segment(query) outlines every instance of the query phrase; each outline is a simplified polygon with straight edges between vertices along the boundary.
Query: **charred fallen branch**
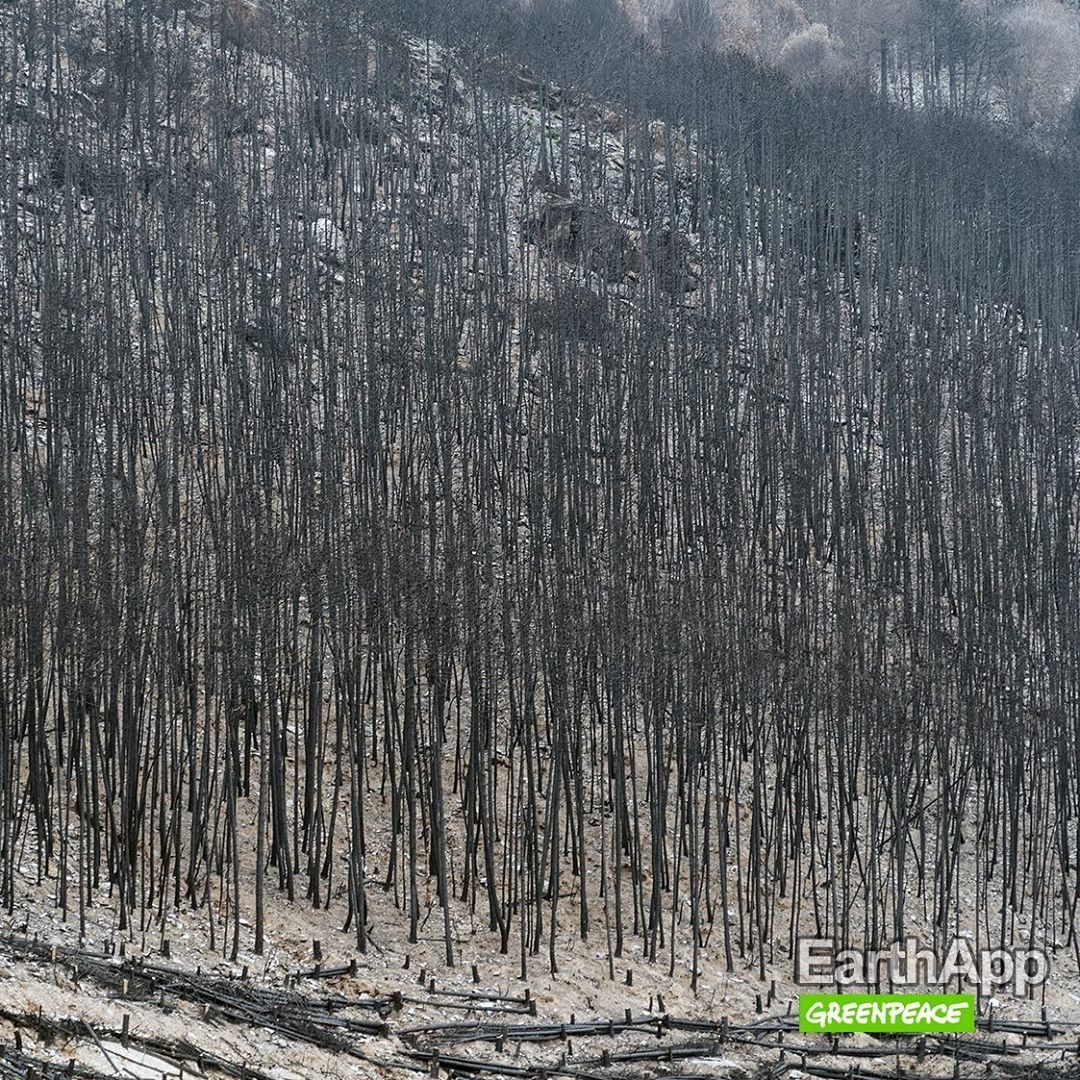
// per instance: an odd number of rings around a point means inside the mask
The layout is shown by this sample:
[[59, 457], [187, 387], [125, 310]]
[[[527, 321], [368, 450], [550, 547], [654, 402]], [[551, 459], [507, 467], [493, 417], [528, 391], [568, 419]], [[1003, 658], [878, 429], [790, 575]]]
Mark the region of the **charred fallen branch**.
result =
[[[409, 1042], [446, 1043], [491, 1042], [500, 1053], [509, 1044], [534, 1043], [643, 1036], [664, 1040], [670, 1033], [679, 1031], [712, 1034], [710, 1041], [608, 1049], [575, 1059], [574, 1066], [589, 1070], [608, 1070], [717, 1057], [724, 1047], [736, 1046], [777, 1054], [778, 1077], [795, 1061], [801, 1061], [807, 1074], [824, 1076], [919, 1076], [918, 1063], [934, 1058], [985, 1065], [1021, 1076], [1033, 1063], [1025, 1051], [1078, 1053], [1080, 1044], [1049, 1042], [1056, 1030], [1051, 1021], [979, 1021], [980, 1030], [1004, 1036], [882, 1036], [874, 1045], [851, 1045], [838, 1036], [818, 1037], [797, 1034], [797, 1021], [789, 1016], [767, 1017], [747, 1023], [680, 1019], [666, 1014], [580, 1022], [521, 1025], [483, 1023], [433, 1024], [400, 1029], [398, 1035]], [[894, 1058], [912, 1063], [902, 1070], [878, 1074], [859, 1065], [810, 1064], [816, 1059], [876, 1060]], [[533, 1076], [568, 1065], [565, 1054], [558, 1062], [525, 1070]], [[423, 1060], [450, 1060], [445, 1054], [427, 1046]], [[1022, 1045], [1007, 1041], [1008, 1034], [1024, 1036]], [[481, 1061], [467, 1058], [473, 1071], [481, 1071]]]
[[410, 1050], [405, 1053], [412, 1060], [426, 1064], [430, 1070], [441, 1069], [453, 1074], [476, 1076], [488, 1075], [538, 1079], [544, 1076], [563, 1076], [581, 1080], [603, 1080], [603, 1075], [567, 1064], [565, 1060], [542, 1066], [509, 1064], [459, 1055], [446, 1055], [434, 1050]]
[[177, 1065], [192, 1064], [201, 1071], [209, 1067], [238, 1080], [273, 1080], [270, 1076], [247, 1064], [228, 1060], [185, 1039], [166, 1039], [140, 1033], [126, 1023], [121, 1030], [109, 1029], [98, 1026], [91, 1028], [87, 1022], [77, 1018], [53, 1017], [41, 1012], [18, 1012], [0, 1007], [0, 1016], [14, 1026], [16, 1030], [35, 1030], [49, 1042], [58, 1038], [81, 1040], [89, 1038], [99, 1045], [107, 1041], [125, 1047], [130, 1046]]
[[0, 1046], [0, 1080], [73, 1080], [114, 1080], [115, 1074], [107, 1074], [71, 1060], [63, 1064], [42, 1059], [10, 1047]]
[[404, 1037], [421, 1035], [441, 1041], [457, 1042], [476, 1041], [539, 1042], [563, 1040], [570, 1037], [614, 1036], [633, 1031], [653, 1032], [662, 1021], [650, 1016], [629, 1019], [615, 1019], [580, 1022], [521, 1025], [474, 1023], [428, 1025], [402, 1029], [399, 1033]]
[[127, 1000], [163, 1002], [169, 996], [203, 1008], [205, 1015], [263, 1027], [286, 1037], [345, 1052], [353, 1051], [347, 1035], [384, 1035], [387, 1030], [385, 1022], [340, 1015], [348, 1010], [359, 1009], [388, 1013], [392, 1006], [391, 999], [352, 998], [338, 995], [306, 996], [293, 991], [262, 988], [244, 979], [227, 979], [133, 959], [118, 961], [99, 953], [8, 936], [0, 944], [0, 949], [14, 955], [66, 965], [75, 980], [85, 976]]

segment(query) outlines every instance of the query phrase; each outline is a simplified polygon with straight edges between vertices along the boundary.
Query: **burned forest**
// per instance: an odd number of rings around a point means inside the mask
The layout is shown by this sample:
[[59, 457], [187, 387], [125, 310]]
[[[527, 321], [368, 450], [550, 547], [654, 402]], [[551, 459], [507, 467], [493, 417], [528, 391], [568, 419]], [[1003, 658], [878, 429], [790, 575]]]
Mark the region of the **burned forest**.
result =
[[82, 938], [160, 939], [179, 912], [223, 962], [267, 951], [279, 910], [325, 914], [350, 965], [434, 941], [433, 974], [504, 954], [509, 979], [559, 975], [587, 952], [610, 982], [650, 965], [690, 987], [740, 973], [764, 995], [807, 934], [870, 950], [913, 933], [932, 943], [965, 934], [981, 946], [1037, 945], [1075, 976], [1080, 875], [1080, 174], [1075, 149], [1046, 149], [982, 119], [896, 105], [850, 81], [799, 83], [735, 51], [640, 36], [607, 5], [515, 5], [9, 0], [0, 15], [0, 901], [12, 927], [33, 897]]

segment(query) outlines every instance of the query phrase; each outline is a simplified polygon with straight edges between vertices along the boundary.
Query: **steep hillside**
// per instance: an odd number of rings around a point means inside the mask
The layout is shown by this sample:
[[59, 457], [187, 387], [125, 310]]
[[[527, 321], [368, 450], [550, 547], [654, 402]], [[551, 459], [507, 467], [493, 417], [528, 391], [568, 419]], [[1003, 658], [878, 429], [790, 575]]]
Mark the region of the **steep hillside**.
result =
[[[32, 939], [79, 938], [113, 974], [119, 948], [164, 949], [172, 961], [277, 987], [311, 962], [311, 938], [347, 967], [347, 1002], [310, 998], [283, 1041], [315, 1025], [323, 1057], [285, 1062], [303, 1076], [342, 1056], [369, 1071], [417, 1046], [399, 1017], [384, 1035], [325, 1016], [392, 1010], [418, 968], [443, 987], [485, 998], [422, 997], [417, 1020], [504, 1006], [551, 1020], [648, 1012], [648, 1038], [666, 1011], [709, 1021], [708, 1064], [740, 1045], [737, 1067], [796, 1065], [780, 1052], [784, 1027], [734, 1029], [791, 1001], [798, 934], [877, 949], [900, 937], [1046, 948], [1052, 980], [1035, 1001], [998, 1000], [1017, 1038], [1072, 1030], [1076, 1017], [1080, 658], [1077, 618], [1080, 240], [1074, 172], [976, 125], [897, 113], [853, 91], [801, 91], [734, 55], [628, 48], [587, 88], [554, 81], [560, 54], [476, 25], [438, 40], [357, 9], [328, 24], [295, 7], [15, 6], [4, 12], [0, 239], [0, 895], [15, 933], [0, 1001], [16, 1027], [51, 973], [62, 1011], [81, 995]], [[139, 1008], [172, 992], [199, 1048], [215, 1039], [205, 997], [152, 985]], [[223, 1055], [270, 1073], [277, 1052], [262, 1036]], [[593, 1048], [577, 1073], [660, 1066]], [[1001, 1042], [989, 1039], [964, 1057], [981, 1065]], [[120, 1031], [113, 1004], [90, 1025]], [[554, 1071], [554, 1058], [531, 1056], [520, 1067]], [[366, 1058], [358, 1038], [393, 1042]]]

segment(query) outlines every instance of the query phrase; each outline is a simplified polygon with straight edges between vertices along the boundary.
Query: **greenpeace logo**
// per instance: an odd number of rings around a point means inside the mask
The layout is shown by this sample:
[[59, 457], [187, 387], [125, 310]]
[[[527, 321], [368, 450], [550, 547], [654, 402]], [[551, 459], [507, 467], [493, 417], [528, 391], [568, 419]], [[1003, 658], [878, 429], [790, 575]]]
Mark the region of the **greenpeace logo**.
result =
[[975, 1031], [975, 997], [967, 994], [823, 994], [819, 995], [800, 995], [799, 1016], [799, 1030], [806, 1033], [823, 1032], [923, 1033], [944, 1032], [969, 1033]]
[[1036, 948], [1001, 948], [976, 950], [969, 938], [955, 937], [941, 955], [912, 937], [896, 941], [883, 950], [835, 949], [831, 939], [805, 937], [797, 941], [795, 980], [802, 986], [870, 987], [884, 984], [890, 987], [923, 987], [972, 986], [985, 993], [1010, 987], [1016, 996], [1027, 996], [1030, 988], [1044, 984], [1049, 976], [1049, 962], [1046, 952]]

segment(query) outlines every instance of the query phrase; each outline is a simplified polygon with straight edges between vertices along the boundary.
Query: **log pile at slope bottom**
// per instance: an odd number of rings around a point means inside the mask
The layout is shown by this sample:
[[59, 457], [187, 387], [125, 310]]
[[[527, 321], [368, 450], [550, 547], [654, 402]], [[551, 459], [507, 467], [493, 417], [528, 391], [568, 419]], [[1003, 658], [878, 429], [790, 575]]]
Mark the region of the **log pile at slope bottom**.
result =
[[[243, 1080], [273, 1080], [279, 1063], [231, 1058], [214, 1047], [213, 1030], [220, 1026], [282, 1036], [284, 1046], [303, 1041], [353, 1063], [360, 1075], [382, 1075], [387, 1070], [467, 1077], [504, 1076], [533, 1080], [561, 1076], [583, 1080], [661, 1077], [706, 1075], [719, 1068], [723, 1075], [846, 1077], [856, 1080], [896, 1080], [924, 1076], [1006, 1076], [1020, 1080], [1076, 1076], [1080, 1042], [1049, 1016], [1036, 1021], [981, 1018], [977, 1036], [880, 1038], [853, 1045], [843, 1038], [800, 1035], [792, 1014], [762, 1015], [750, 1020], [687, 1018], [663, 1012], [582, 1021], [573, 1016], [566, 1022], [471, 1019], [450, 1023], [403, 1024], [397, 1017], [405, 1001], [424, 1000], [435, 1017], [449, 1000], [482, 1013], [501, 1007], [507, 1014], [535, 1011], [535, 1001], [527, 991], [520, 997], [494, 993], [439, 990], [429, 981], [362, 998], [265, 986], [246, 976], [230, 979], [153, 962], [42, 942], [17, 935], [0, 939], [0, 955], [41, 970], [65, 969], [82, 995], [106, 992], [118, 1008], [146, 1005], [152, 1011], [133, 1025], [126, 1011], [119, 1026], [31, 1009], [16, 1009], [0, 1001], [0, 1019], [13, 1029], [12, 1045], [0, 1054], [1, 1077], [81, 1077], [85, 1080], [121, 1075], [220, 1075]], [[202, 1035], [175, 1037], [154, 1033], [151, 1012], [187, 1008]], [[30, 1035], [70, 1056], [60, 1064], [33, 1056], [23, 1042]], [[104, 1065], [90, 1066], [75, 1056], [77, 1047], [96, 1048]], [[460, 1046], [488, 1043], [489, 1053], [462, 1053]], [[560, 1044], [557, 1054], [522, 1051], [552, 1043]], [[323, 980], [300, 978], [309, 987]]]

